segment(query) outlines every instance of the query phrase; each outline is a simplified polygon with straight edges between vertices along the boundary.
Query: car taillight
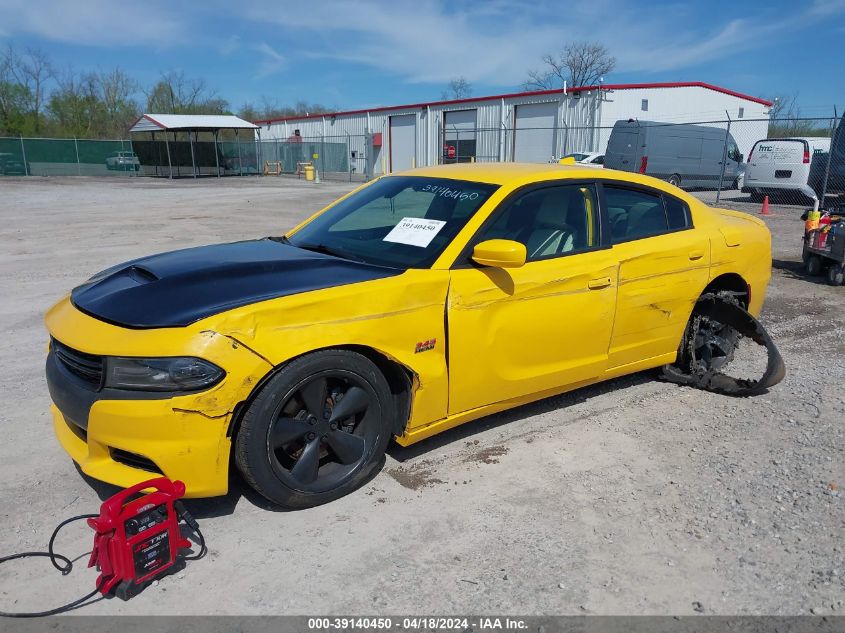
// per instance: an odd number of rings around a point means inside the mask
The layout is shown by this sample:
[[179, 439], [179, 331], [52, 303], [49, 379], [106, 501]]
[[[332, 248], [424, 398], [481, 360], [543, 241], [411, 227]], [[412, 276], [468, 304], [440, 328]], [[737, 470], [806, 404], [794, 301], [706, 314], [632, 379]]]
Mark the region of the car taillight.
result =
[[646, 172], [647, 165], [648, 161], [648, 157], [646, 156], [641, 157], [641, 161], [639, 169], [639, 173], [641, 174], [645, 174]]
[[808, 149], [805, 149], [803, 155], [803, 163], [806, 164], [810, 163], [810, 154]]

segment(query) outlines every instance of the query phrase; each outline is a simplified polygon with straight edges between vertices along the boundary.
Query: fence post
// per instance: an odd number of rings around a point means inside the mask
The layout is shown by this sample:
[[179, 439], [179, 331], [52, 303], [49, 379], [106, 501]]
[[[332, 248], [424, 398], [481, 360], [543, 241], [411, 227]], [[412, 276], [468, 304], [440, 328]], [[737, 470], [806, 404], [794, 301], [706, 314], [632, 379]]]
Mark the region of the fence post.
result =
[[214, 149], [215, 161], [216, 173], [217, 179], [221, 177], [220, 171], [219, 160], [218, 140], [219, 130], [215, 129], [214, 132]]
[[838, 118], [837, 113], [836, 106], [834, 106], [834, 117], [832, 124], [837, 126], [834, 130], [831, 140], [830, 149], [828, 152], [828, 159], [825, 168], [825, 172], [822, 185], [820, 201], [821, 207], [825, 208], [825, 200], [831, 163], [834, 157], [834, 150], [836, 147], [836, 141], [838, 136], [841, 132], [841, 128], [837, 123]]
[[243, 175], [241, 151], [239, 136], [239, 131], [237, 128], [235, 131], [236, 139], [238, 154], [239, 172], [239, 176]]
[[348, 172], [349, 170], [349, 182], [352, 182], [352, 171], [353, 165], [351, 155], [351, 137], [348, 131], [346, 133], [347, 139], [346, 154], [349, 167]]
[[[140, 158], [139, 161], [138, 170], [136, 170], [134, 164], [134, 159], [133, 162], [133, 166], [131, 172], [131, 177], [136, 177], [140, 176], [140, 169], [141, 167], [140, 162]], [[129, 144], [129, 150], [137, 159], [137, 155], [134, 149], [134, 145], [131, 136], [128, 140]]]
[[172, 170], [172, 162], [168, 134], [166, 129], [164, 133], [165, 135], [165, 141], [167, 154], [169, 171], [168, 174], [169, 179], [173, 179]]
[[723, 148], [723, 154], [721, 162], [721, 166], [719, 180], [717, 185], [716, 206], [720, 203], [721, 194], [727, 158], [728, 139], [730, 135], [731, 120], [729, 112], [725, 111], [728, 118]]
[[25, 149], [24, 144], [23, 138], [24, 137], [20, 136], [20, 141], [22, 153], [22, 158], [24, 165], [25, 171], [25, 175], [30, 176], [28, 163], [26, 159]]
[[75, 151], [77, 164], [77, 168], [78, 176], [81, 176], [81, 169], [77, 138], [74, 138]]

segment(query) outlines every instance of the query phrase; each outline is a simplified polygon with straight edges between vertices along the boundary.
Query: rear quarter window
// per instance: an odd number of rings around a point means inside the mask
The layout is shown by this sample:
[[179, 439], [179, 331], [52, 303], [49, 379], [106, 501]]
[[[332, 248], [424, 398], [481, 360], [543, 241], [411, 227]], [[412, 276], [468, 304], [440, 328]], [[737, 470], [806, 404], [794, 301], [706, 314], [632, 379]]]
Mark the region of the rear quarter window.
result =
[[668, 227], [670, 231], [688, 228], [692, 226], [691, 216], [689, 208], [685, 203], [678, 199], [670, 196], [664, 196], [664, 201], [668, 223]]

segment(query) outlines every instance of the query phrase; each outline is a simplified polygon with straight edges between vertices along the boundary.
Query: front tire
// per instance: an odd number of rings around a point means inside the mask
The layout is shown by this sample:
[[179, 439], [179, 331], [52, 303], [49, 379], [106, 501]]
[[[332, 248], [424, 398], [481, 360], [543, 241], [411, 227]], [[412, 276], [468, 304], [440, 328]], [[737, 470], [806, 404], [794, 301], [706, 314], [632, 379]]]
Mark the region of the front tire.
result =
[[269, 501], [289, 509], [308, 508], [334, 500], [353, 491], [365, 483], [383, 464], [385, 450], [391, 437], [392, 396], [387, 382], [375, 364], [360, 354], [345, 350], [325, 350], [298, 358], [277, 372], [261, 390], [245, 413], [235, 441], [235, 461], [246, 482]]

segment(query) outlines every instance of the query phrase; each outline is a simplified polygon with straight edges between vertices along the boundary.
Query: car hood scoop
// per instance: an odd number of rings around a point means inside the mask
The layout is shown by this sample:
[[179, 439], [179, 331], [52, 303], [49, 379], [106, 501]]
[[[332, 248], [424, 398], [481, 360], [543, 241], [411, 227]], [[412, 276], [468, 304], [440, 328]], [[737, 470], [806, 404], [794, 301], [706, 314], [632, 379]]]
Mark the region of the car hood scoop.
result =
[[217, 313], [257, 302], [305, 292], [394, 276], [405, 271], [360, 263], [309, 251], [269, 239], [263, 239], [180, 250], [138, 259], [103, 271], [72, 291], [71, 300], [78, 309], [103, 321], [131, 328], [181, 327]]

